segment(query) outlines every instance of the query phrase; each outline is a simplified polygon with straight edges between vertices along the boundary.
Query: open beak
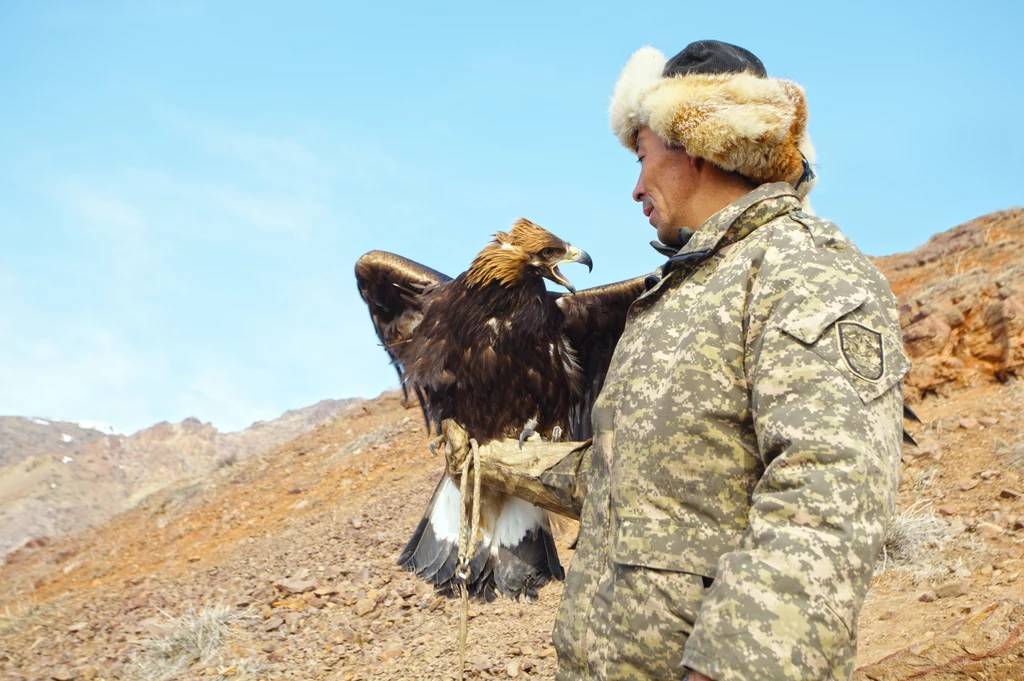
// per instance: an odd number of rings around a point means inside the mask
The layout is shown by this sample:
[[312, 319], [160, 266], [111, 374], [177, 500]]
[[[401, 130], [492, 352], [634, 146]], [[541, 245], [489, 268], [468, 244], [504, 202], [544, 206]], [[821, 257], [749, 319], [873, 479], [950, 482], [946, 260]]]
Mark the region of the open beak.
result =
[[565, 257], [553, 266], [550, 272], [551, 276], [549, 278], [556, 283], [563, 286], [574, 294], [576, 290], [569, 280], [564, 277], [558, 268], [558, 264], [569, 262], [584, 264], [588, 266], [588, 271], [592, 271], [593, 267], [593, 263], [591, 257], [584, 250], [569, 246]]

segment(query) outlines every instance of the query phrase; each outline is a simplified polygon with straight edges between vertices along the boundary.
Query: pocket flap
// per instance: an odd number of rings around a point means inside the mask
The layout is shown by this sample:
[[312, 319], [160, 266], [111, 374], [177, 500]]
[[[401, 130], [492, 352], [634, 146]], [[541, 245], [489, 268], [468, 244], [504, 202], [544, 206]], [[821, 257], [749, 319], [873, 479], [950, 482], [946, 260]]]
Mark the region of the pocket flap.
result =
[[617, 531], [612, 547], [612, 559], [614, 563], [664, 570], [689, 573], [714, 578], [717, 572], [718, 561], [721, 555], [734, 549], [739, 539], [739, 534], [727, 539], [723, 533], [707, 531], [701, 528], [686, 527], [666, 519], [638, 517], [617, 518]]
[[795, 304], [780, 322], [779, 328], [807, 345], [816, 343], [824, 331], [837, 320], [861, 306], [868, 299], [868, 292], [851, 284], [844, 279], [838, 279], [820, 287], [817, 291]]
[[910, 362], [904, 353], [900, 338], [889, 332], [879, 320], [884, 317], [875, 303], [868, 301], [869, 293], [841, 280], [832, 283], [817, 296], [806, 298], [793, 306], [777, 325], [783, 332], [799, 341], [845, 376], [865, 404], [874, 400], [900, 381], [910, 368]]

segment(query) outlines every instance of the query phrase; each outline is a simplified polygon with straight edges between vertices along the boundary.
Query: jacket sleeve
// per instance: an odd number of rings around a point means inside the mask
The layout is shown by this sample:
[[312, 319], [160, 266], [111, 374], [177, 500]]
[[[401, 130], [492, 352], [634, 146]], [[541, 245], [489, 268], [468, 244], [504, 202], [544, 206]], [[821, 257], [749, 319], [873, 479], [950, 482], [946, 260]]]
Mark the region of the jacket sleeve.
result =
[[874, 298], [840, 280], [833, 289], [791, 305], [779, 305], [760, 330], [748, 369], [753, 427], [765, 472], [752, 493], [748, 527], [738, 549], [723, 555], [686, 647], [684, 664], [718, 681], [829, 679], [837, 663], [847, 665], [835, 678], [852, 677], [857, 620], [895, 503], [901, 447], [902, 377], [908, 366], [886, 292]]

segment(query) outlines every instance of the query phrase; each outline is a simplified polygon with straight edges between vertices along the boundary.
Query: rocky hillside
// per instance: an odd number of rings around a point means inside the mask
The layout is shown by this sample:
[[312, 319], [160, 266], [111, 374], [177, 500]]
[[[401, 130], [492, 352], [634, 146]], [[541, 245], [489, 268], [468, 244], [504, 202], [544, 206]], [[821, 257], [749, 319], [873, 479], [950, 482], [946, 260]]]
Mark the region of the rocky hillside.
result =
[[288, 412], [274, 421], [254, 423], [248, 430], [223, 434], [210, 424], [190, 417], [178, 424], [160, 423], [129, 436], [114, 433], [110, 428], [36, 418], [0, 417], [0, 557], [30, 541], [41, 544], [56, 536], [82, 530], [134, 505], [141, 499], [179, 479], [193, 477], [248, 456], [263, 453], [312, 429], [318, 423], [344, 407], [346, 401], [326, 400], [315, 405]]
[[900, 311], [906, 349], [914, 364], [906, 382], [908, 399], [914, 401], [929, 393], [947, 395], [955, 388], [969, 386], [985, 379], [1004, 381], [1024, 368], [1024, 208], [988, 215], [932, 237], [926, 244], [911, 252], [877, 259], [878, 265], [886, 274], [901, 304]]
[[[452, 679], [457, 651], [457, 603], [439, 597], [393, 563], [422, 513], [443, 463], [428, 452], [418, 409], [407, 409], [395, 393], [357, 402], [314, 430], [265, 453], [162, 490], [99, 527], [15, 552], [0, 570], [0, 677], [15, 679]], [[1024, 679], [1024, 385], [1013, 362], [1022, 339], [1012, 315], [1013, 277], [1024, 257], [996, 258], [1017, 248], [1024, 221], [1021, 210], [988, 216], [940, 235], [915, 252], [879, 259], [903, 305], [905, 330], [937, 315], [951, 329], [942, 344], [913, 346], [913, 333], [908, 333], [908, 349], [919, 366], [960, 366], [937, 384], [916, 368], [908, 392], [924, 423], [908, 425], [922, 446], [905, 450], [897, 518], [858, 625], [860, 641], [858, 681], [985, 679]], [[472, 605], [468, 657], [471, 678], [552, 678], [555, 663], [550, 634], [561, 583], [543, 587], [538, 603], [499, 602]], [[558, 540], [563, 563], [571, 561], [571, 527]], [[196, 646], [198, 630], [215, 642], [205, 653]], [[952, 277], [965, 277], [961, 292], [943, 287]]]

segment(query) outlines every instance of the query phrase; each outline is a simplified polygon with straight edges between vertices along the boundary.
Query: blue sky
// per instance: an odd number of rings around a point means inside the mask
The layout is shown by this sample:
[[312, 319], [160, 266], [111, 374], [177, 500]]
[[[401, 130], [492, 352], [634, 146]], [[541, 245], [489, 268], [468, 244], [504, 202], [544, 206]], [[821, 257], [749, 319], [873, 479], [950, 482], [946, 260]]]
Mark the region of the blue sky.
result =
[[568, 4], [519, 2], [509, 6], [318, 2], [0, 2], [0, 413], [108, 422], [125, 431], [193, 415], [229, 431], [329, 397], [371, 396], [397, 384], [355, 289], [352, 267], [359, 254], [374, 248], [395, 251], [453, 275], [464, 268], [493, 232], [524, 215], [591, 253], [596, 269], [565, 268], [579, 289], [632, 276], [656, 268], [660, 258], [646, 245], [654, 234], [630, 196], [638, 167], [608, 130], [606, 108], [617, 75], [633, 50], [650, 43], [670, 56], [694, 39], [716, 38], [746, 46], [763, 60], [770, 73], [805, 85], [819, 165], [814, 205], [872, 255], [910, 250], [931, 235], [982, 214], [1024, 203], [1023, 143], [1018, 125], [1024, 106], [1019, 31], [1024, 15], [1020, 3], [718, 3]]

